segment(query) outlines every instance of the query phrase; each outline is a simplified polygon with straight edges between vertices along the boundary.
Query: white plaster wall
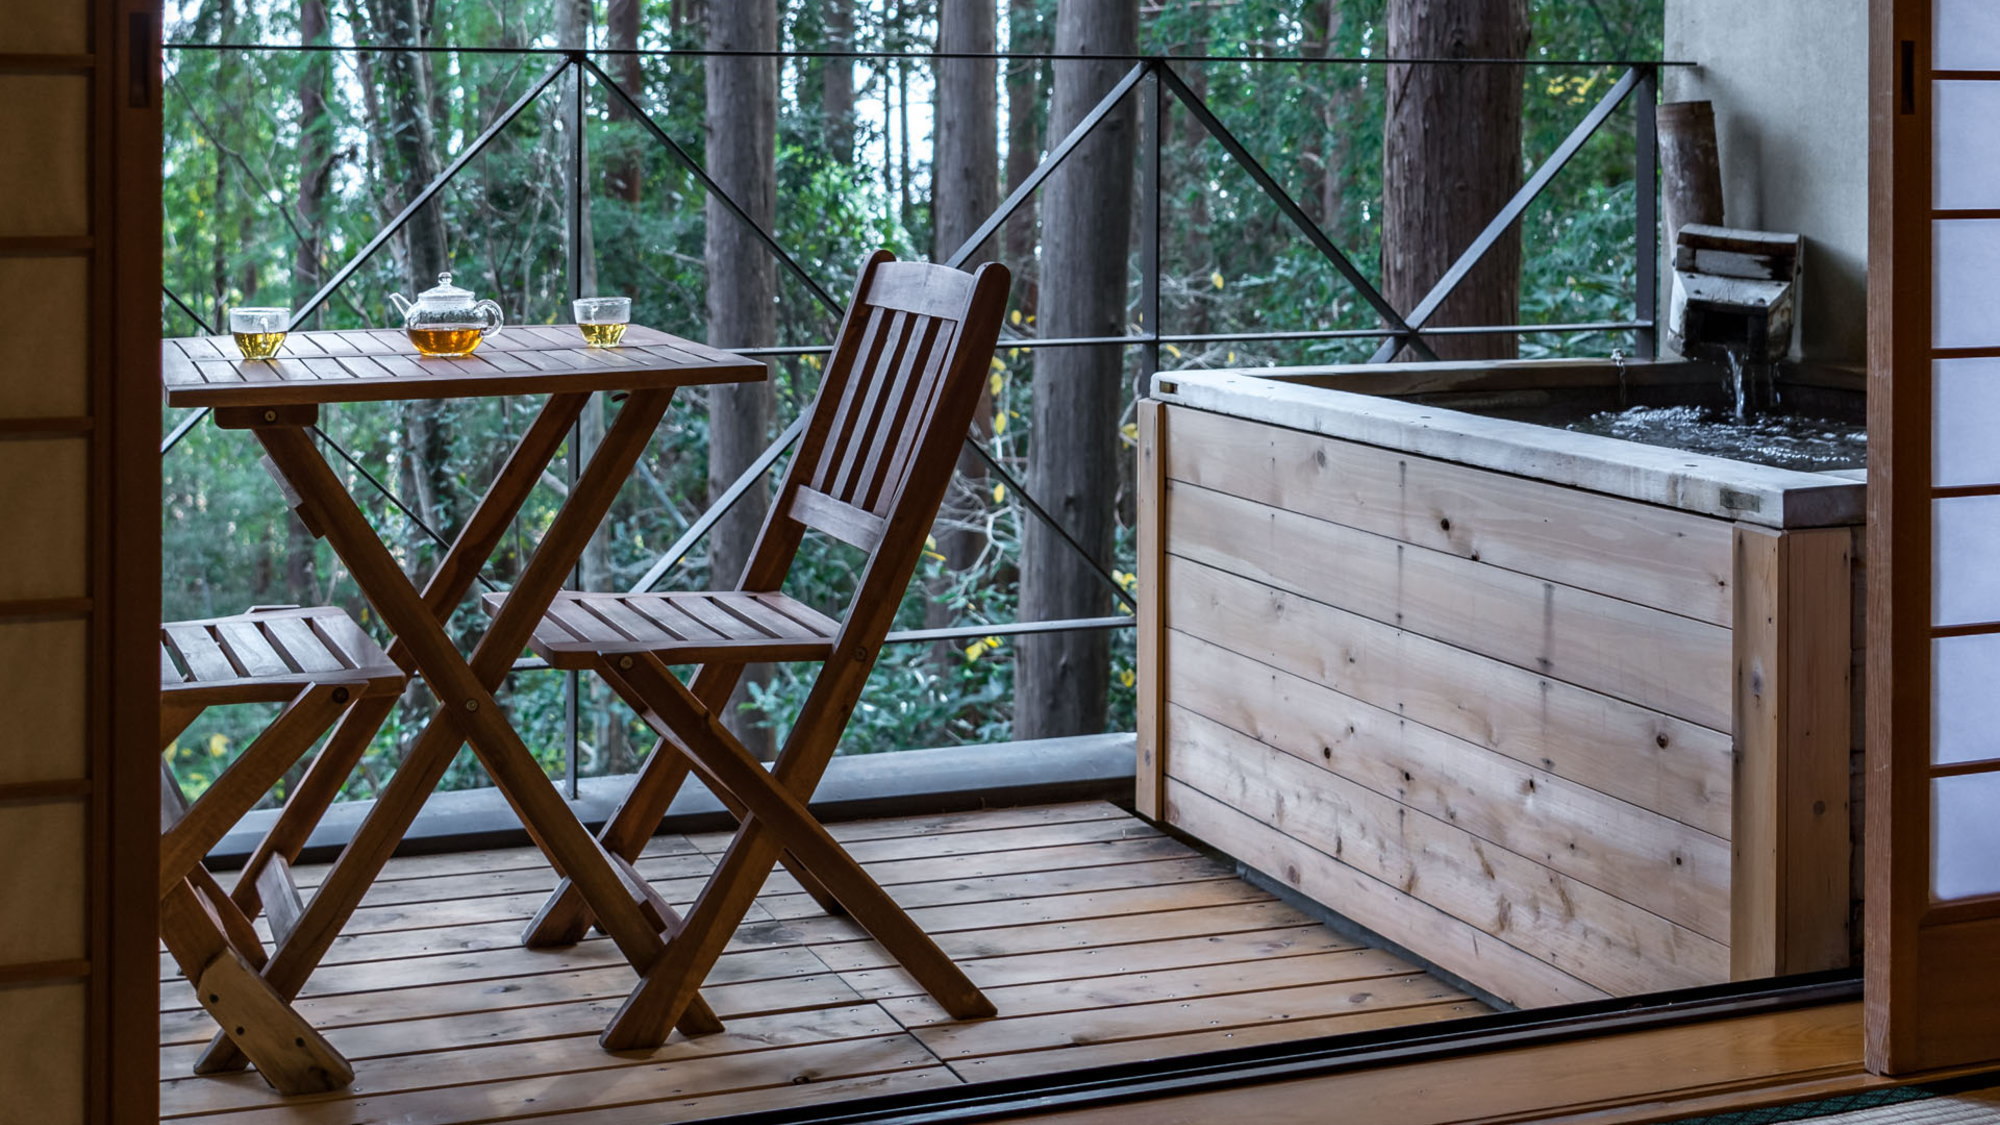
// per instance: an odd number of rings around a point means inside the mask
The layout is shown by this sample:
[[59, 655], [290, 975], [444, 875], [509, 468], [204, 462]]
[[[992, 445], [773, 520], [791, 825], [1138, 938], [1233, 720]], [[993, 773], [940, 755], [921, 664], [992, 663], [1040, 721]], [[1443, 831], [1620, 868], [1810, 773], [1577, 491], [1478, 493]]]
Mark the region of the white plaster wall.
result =
[[1807, 241], [1800, 341], [1803, 357], [1830, 363], [1865, 362], [1867, 206], [1867, 0], [1665, 0], [1665, 57], [1695, 61], [1700, 67], [1666, 69], [1661, 84], [1663, 101], [1706, 99], [1715, 103], [1727, 225], [1802, 233]]

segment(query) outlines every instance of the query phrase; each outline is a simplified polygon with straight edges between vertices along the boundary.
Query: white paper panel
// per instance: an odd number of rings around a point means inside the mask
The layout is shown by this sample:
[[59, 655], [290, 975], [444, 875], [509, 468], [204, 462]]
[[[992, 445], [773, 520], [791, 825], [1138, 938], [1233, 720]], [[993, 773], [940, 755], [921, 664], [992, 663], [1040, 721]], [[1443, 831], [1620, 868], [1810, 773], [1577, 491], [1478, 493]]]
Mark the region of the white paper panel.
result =
[[1934, 205], [1941, 209], [2000, 208], [2000, 146], [1994, 143], [1995, 124], [2000, 121], [2000, 81], [1940, 81], [1933, 85]]
[[1933, 621], [1940, 626], [1972, 624], [2000, 621], [2000, 496], [1947, 498], [1933, 501]]
[[2000, 634], [1942, 638], [1933, 641], [1934, 692], [1933, 717], [1933, 756], [1935, 763], [1948, 764], [2000, 758], [2000, 689]]
[[1941, 901], [2000, 893], [2000, 772], [1959, 775], [1934, 780], [1933, 896]]
[[1936, 69], [2000, 69], [2000, 5], [1991, 0], [1933, 0], [1934, 44], [1932, 66]]
[[1941, 220], [1934, 223], [1933, 296], [1933, 345], [1940, 348], [2000, 346], [2000, 220], [1973, 220]]
[[2000, 483], [2000, 390], [2000, 358], [1938, 360], [1933, 365], [1933, 484], [1943, 487]]

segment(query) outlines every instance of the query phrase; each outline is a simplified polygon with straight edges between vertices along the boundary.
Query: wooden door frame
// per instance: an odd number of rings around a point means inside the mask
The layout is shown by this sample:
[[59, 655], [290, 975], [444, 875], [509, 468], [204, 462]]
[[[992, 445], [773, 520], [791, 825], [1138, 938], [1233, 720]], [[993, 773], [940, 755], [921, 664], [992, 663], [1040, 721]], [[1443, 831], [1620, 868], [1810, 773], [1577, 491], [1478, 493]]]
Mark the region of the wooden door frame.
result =
[[2000, 1057], [2000, 1016], [1981, 1011], [1995, 993], [1992, 983], [1938, 980], [1937, 944], [1955, 942], [1958, 961], [2000, 943], [2000, 902], [1990, 897], [1939, 905], [1931, 902], [1933, 680], [1933, 361], [1933, 200], [1933, 0], [1872, 0], [1870, 19], [1869, 439], [1867, 568], [1865, 973], [1867, 1062], [1876, 1073], [1908, 1073]]
[[161, 14], [158, 0], [89, 0], [92, 51], [90, 323], [96, 328], [89, 364], [92, 431], [89, 584], [91, 630], [88, 700], [90, 985], [86, 1028], [87, 1121], [115, 1125], [158, 1119], [158, 674], [156, 650], [160, 617], [161, 521], [159, 366], [161, 248]]

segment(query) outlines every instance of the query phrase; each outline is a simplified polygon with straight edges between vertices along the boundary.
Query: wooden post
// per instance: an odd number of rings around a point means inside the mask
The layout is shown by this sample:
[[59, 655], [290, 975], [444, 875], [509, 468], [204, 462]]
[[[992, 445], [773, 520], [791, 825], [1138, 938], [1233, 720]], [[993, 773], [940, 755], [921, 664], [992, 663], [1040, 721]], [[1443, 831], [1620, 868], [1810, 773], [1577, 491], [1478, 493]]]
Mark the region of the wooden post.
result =
[[1852, 528], [1781, 531], [1738, 524], [1735, 543], [1734, 615], [1736, 764], [1731, 925], [1732, 977], [1748, 979], [1843, 966], [1849, 961], [1848, 918], [1850, 908], [1848, 779], [1851, 708], [1851, 594]]
[[1157, 820], [1163, 818], [1166, 768], [1165, 718], [1166, 646], [1164, 611], [1165, 549], [1167, 407], [1158, 400], [1148, 399], [1136, 404], [1139, 429], [1138, 468], [1135, 478], [1138, 494], [1138, 540], [1137, 757], [1134, 806], [1141, 815]]

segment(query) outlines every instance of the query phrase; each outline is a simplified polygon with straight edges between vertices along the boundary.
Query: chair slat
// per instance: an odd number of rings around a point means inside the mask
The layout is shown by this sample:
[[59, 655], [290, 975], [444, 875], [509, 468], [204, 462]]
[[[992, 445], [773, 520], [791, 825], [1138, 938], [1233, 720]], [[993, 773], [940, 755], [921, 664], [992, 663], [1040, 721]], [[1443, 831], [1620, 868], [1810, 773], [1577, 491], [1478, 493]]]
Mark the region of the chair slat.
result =
[[582, 609], [573, 596], [560, 596], [551, 606], [547, 616], [573, 635], [574, 639], [591, 643], [616, 643], [626, 639], [602, 619]]
[[774, 638], [798, 636], [802, 634], [831, 637], [833, 630], [820, 631], [784, 614], [765, 602], [760, 595], [738, 593], [718, 595], [715, 600], [722, 608], [749, 621]]
[[949, 274], [930, 268], [923, 263], [905, 262], [889, 262], [877, 267], [863, 300], [870, 305], [901, 310], [926, 316], [957, 319], [962, 315], [972, 288], [970, 275], [955, 272]]
[[834, 423], [834, 431], [838, 438], [838, 449], [832, 452], [833, 470], [820, 487], [831, 496], [845, 500], [850, 498], [852, 485], [870, 444], [877, 439], [882, 400], [888, 389], [882, 373], [895, 371], [901, 363], [909, 345], [914, 316], [894, 311], [885, 334], [884, 345], [866, 367], [859, 360], [849, 379], [861, 386], [851, 405], [852, 409]]
[[724, 636], [689, 615], [674, 604], [671, 595], [653, 595], [644, 597], [630, 597], [625, 601], [629, 607], [652, 619], [668, 632], [687, 642], [704, 642], [721, 640]]
[[791, 518], [866, 552], [872, 552], [880, 540], [885, 521], [880, 517], [857, 506], [831, 497], [816, 489], [802, 485], [795, 490], [789, 505], [788, 513]]
[[184, 682], [186, 676], [175, 663], [168, 645], [163, 641], [160, 646], [160, 657], [161, 679], [163, 687], [172, 686]]
[[346, 666], [341, 658], [332, 653], [304, 617], [292, 615], [270, 617], [263, 622], [272, 641], [297, 668], [306, 673], [325, 673], [345, 670]]
[[374, 662], [371, 658], [380, 650], [358, 624], [338, 609], [329, 609], [309, 616], [307, 620], [331, 653], [341, 660], [345, 668], [363, 668]]
[[626, 606], [616, 597], [577, 598], [577, 604], [599, 617], [624, 636], [633, 640], [666, 639], [657, 624]]
[[760, 641], [766, 639], [759, 630], [753, 628], [742, 620], [714, 605], [711, 598], [702, 596], [673, 598], [674, 606], [695, 617], [724, 638], [734, 640]]
[[287, 676], [299, 670], [288, 663], [272, 646], [257, 625], [247, 620], [237, 619], [218, 623], [214, 628], [227, 653], [246, 675], [255, 678]]
[[205, 627], [199, 625], [173, 624], [164, 627], [167, 637], [196, 681], [221, 682], [240, 678], [240, 671], [233, 665]]
[[930, 401], [929, 390], [940, 376], [949, 352], [950, 333], [943, 321], [928, 319], [920, 348], [903, 371], [899, 371], [895, 393], [885, 405], [882, 437], [871, 450], [850, 501], [868, 512], [880, 512], [886, 499], [884, 481], [901, 475], [898, 468], [912, 455], [923, 433], [922, 423]]
[[894, 313], [876, 308], [868, 313], [849, 371], [842, 373], [829, 367], [826, 378], [842, 380], [837, 386], [822, 386], [822, 397], [830, 391], [838, 392], [838, 399], [832, 409], [827, 436], [816, 463], [810, 466], [809, 484], [823, 491], [828, 490], [841, 460], [840, 450], [851, 437], [848, 423], [856, 408], [857, 401], [866, 391], [866, 381], [854, 373], [872, 370], [885, 343], [890, 320]]
[[812, 634], [831, 637], [839, 632], [840, 623], [802, 602], [780, 593], [757, 593], [743, 596], [774, 613], [780, 614], [793, 621]]

